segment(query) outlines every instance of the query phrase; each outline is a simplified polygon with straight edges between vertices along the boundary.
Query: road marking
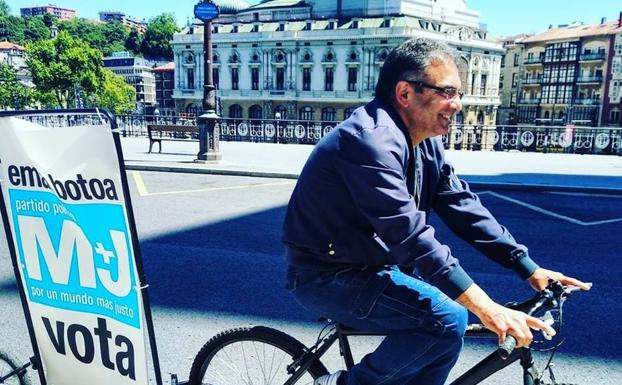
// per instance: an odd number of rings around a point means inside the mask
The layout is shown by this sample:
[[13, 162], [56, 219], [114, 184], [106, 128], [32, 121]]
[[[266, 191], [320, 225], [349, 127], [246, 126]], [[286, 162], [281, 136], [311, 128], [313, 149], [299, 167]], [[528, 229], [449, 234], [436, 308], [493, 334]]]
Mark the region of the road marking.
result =
[[601, 197], [617, 199], [622, 199], [622, 195], [601, 194], [593, 193], [568, 192], [556, 191], [549, 191], [545, 193], [552, 194], [560, 195], [577, 196], [597, 197]]
[[236, 190], [260, 187], [266, 187], [286, 185], [290, 185], [296, 183], [296, 181], [275, 182], [271, 183], [250, 184], [233, 186], [198, 189], [169, 191], [161, 192], [149, 192], [139, 171], [133, 171], [132, 175], [138, 191], [139, 196], [149, 196], [170, 195], [203, 192], [221, 191], [230, 190]]
[[494, 196], [500, 199], [508, 201], [527, 208], [537, 212], [570, 222], [571, 223], [580, 225], [585, 226], [589, 226], [620, 222], [622, 221], [622, 218], [618, 218], [606, 220], [597, 221], [589, 222], [585, 222], [571, 217], [565, 216], [519, 200], [500, 194], [490, 191], [485, 191], [478, 194], [481, 195], [486, 194]]
[[132, 171], [132, 175], [136, 185], [138, 192], [139, 196], [146, 196], [150, 195], [142, 178], [139, 171]]

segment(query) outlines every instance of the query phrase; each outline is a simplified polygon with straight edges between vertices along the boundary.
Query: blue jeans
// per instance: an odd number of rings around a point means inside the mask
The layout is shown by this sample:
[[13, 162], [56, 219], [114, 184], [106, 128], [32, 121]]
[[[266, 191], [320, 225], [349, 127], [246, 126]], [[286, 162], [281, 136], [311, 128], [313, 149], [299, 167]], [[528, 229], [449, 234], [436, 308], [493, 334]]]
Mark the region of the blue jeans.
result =
[[288, 271], [287, 288], [305, 308], [315, 314], [357, 329], [386, 333], [387, 336], [375, 351], [367, 355], [347, 373], [347, 385], [442, 385], [459, 356], [467, 323], [467, 311], [433, 286], [392, 266], [360, 268], [345, 267], [328, 271], [306, 270], [290, 267]]

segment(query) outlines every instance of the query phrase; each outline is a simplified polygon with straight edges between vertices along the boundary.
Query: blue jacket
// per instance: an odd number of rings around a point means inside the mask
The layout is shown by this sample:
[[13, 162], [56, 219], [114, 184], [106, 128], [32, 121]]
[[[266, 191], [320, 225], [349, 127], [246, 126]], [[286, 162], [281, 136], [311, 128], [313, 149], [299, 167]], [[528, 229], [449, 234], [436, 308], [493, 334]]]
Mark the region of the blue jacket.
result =
[[427, 222], [432, 208], [454, 232], [490, 258], [526, 278], [538, 267], [528, 256], [526, 247], [517, 243], [505, 227], [501, 226], [464, 182], [457, 178], [451, 165], [445, 162], [444, 151], [440, 137], [426, 139], [414, 150], [408, 131], [394, 109], [376, 98], [367, 105], [356, 110], [352, 116], [339, 125], [318, 143], [305, 164], [291, 197], [284, 222], [283, 240], [286, 246], [288, 264], [302, 268], [325, 269], [341, 265], [398, 265], [416, 269], [418, 274], [454, 299], [473, 282], [447, 247], [435, 239], [435, 231]]

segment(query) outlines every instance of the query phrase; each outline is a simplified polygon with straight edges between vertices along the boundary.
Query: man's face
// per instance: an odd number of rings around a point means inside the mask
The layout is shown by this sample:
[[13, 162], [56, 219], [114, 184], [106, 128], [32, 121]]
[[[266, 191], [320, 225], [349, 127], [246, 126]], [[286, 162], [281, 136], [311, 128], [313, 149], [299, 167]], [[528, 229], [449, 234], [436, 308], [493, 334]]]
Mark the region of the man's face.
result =
[[[434, 62], [427, 69], [424, 81], [418, 86], [411, 83], [413, 94], [412, 102], [407, 111], [408, 119], [407, 124], [415, 142], [439, 135], [447, 134], [454, 114], [462, 109], [460, 97], [457, 93], [461, 86], [458, 69], [453, 62], [446, 63]], [[416, 87], [420, 92], [415, 92]]]

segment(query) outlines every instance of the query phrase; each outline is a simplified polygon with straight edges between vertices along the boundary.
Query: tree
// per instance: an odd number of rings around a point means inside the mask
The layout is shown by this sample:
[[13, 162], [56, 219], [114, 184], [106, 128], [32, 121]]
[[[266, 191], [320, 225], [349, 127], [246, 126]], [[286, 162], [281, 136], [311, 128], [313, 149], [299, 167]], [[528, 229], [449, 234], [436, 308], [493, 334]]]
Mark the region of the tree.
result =
[[36, 16], [32, 17], [23, 18], [25, 26], [24, 35], [25, 42], [26, 41], [34, 42], [50, 38], [51, 35], [50, 30], [45, 23], [43, 16]]
[[95, 100], [94, 102], [96, 106], [106, 108], [115, 114], [127, 114], [133, 111], [136, 106], [135, 101], [136, 99], [134, 87], [125, 83], [123, 77], [115, 74], [112, 71], [104, 69], [104, 85], [102, 91], [95, 96]]
[[143, 39], [143, 35], [139, 33], [137, 29], [135, 28], [130, 31], [125, 43], [125, 48], [130, 51], [131, 51], [136, 54], [140, 53], [141, 46]]
[[4, 16], [8, 16], [10, 13], [10, 8], [8, 4], [3, 0], [0, 0], [0, 15]]
[[174, 33], [178, 32], [179, 30], [173, 15], [166, 13], [151, 19], [148, 24], [143, 39], [141, 46], [141, 51], [145, 57], [161, 58], [172, 59], [173, 57], [171, 42]]
[[15, 70], [10, 65], [2, 63], [0, 66], [0, 108], [5, 109], [11, 108], [16, 109], [22, 109], [31, 105], [34, 99], [34, 91], [19, 81]]
[[44, 40], [27, 45], [27, 63], [32, 75], [33, 82], [40, 91], [47, 92], [53, 92], [58, 105], [65, 108], [72, 106], [75, 99], [76, 90], [80, 89], [86, 93], [87, 97], [102, 91], [104, 76], [101, 52], [91, 47], [82, 40], [74, 38], [65, 31], [61, 31], [55, 39]]
[[129, 33], [126, 28], [118, 21], [104, 23], [96, 22], [87, 19], [79, 18], [66, 21], [59, 21], [58, 26], [60, 31], [66, 31], [71, 35], [79, 38], [86, 42], [92, 47], [101, 51], [104, 56], [108, 56], [113, 52], [124, 50], [124, 46]]
[[10, 15], [0, 15], [0, 41], [4, 40], [20, 44], [24, 44], [25, 26], [23, 20], [19, 17], [14, 16]]

